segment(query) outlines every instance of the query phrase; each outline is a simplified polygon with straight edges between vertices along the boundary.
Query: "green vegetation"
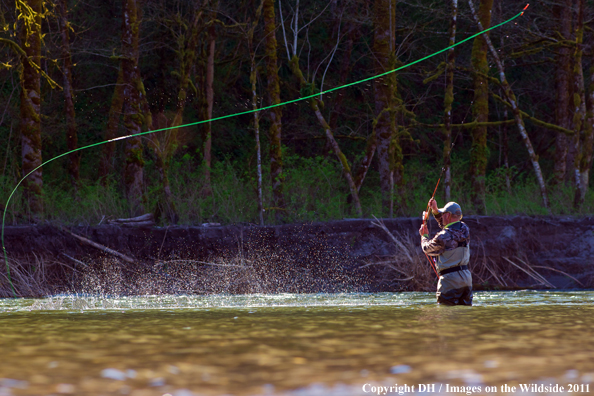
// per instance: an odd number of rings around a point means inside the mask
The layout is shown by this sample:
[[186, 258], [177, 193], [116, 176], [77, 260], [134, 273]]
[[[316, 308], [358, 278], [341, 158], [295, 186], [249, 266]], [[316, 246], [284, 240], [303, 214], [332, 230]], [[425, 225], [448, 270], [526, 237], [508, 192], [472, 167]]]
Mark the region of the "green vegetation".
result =
[[[239, 163], [228, 159], [214, 163], [211, 176], [212, 196], [204, 196], [201, 191], [204, 172], [191, 157], [185, 156], [171, 164], [171, 186], [180, 219], [179, 224], [189, 225], [210, 222], [223, 223], [258, 223], [256, 183], [252, 169], [246, 169]], [[286, 156], [285, 194], [287, 203], [284, 217], [286, 222], [315, 222], [357, 217], [353, 209], [347, 202], [349, 190], [343, 179], [341, 166], [332, 156], [307, 158], [293, 154]], [[44, 214], [40, 220], [75, 225], [96, 225], [110, 218], [124, 218], [129, 216], [128, 203], [123, 194], [123, 189], [115, 179], [105, 187], [98, 182], [82, 181], [76, 199], [68, 180], [45, 183], [43, 196]], [[507, 193], [502, 167], [487, 175], [486, 215], [546, 215], [547, 211], [541, 205], [538, 185], [531, 177], [521, 174], [514, 166], [509, 172], [514, 181], [511, 195]], [[394, 199], [405, 204], [394, 209], [396, 216], [420, 216], [439, 175], [439, 169], [419, 161], [409, 161], [405, 169], [405, 196]], [[590, 188], [584, 204], [578, 212], [572, 207], [574, 191], [570, 186], [552, 193], [551, 206], [554, 214], [586, 215], [594, 213], [594, 191]], [[382, 202], [378, 173], [372, 172], [368, 177], [361, 196], [364, 217], [382, 217]], [[460, 203], [466, 215], [475, 214], [470, 196], [471, 184], [469, 178], [453, 178], [452, 199]], [[275, 208], [267, 204], [273, 200], [270, 179], [265, 172], [264, 179], [265, 224], [275, 224]], [[15, 217], [12, 213], [26, 213], [21, 189], [13, 197], [14, 207], [7, 217], [7, 224], [27, 223], [30, 219], [23, 217]], [[9, 178], [3, 176], [0, 180], [1, 199], [5, 202], [14, 185]], [[146, 192], [148, 207], [155, 208], [158, 198], [158, 185], [154, 184]], [[468, 159], [453, 158], [452, 166], [454, 174], [461, 174], [468, 165]], [[148, 163], [146, 178], [158, 180], [153, 163]], [[157, 224], [166, 225], [168, 220], [162, 217]], [[440, 205], [443, 201], [438, 191], [437, 198]]]
[[[357, 194], [363, 216], [420, 216], [448, 157], [449, 138], [455, 145], [451, 153], [451, 198], [463, 206], [465, 214], [507, 215], [594, 214], [592, 171], [594, 95], [594, 62], [589, 48], [569, 66], [562, 55], [580, 47], [575, 32], [583, 22], [594, 19], [594, 6], [577, 0], [563, 0], [573, 12], [560, 13], [559, 4], [529, 9], [525, 15], [488, 33], [503, 65], [508, 88], [501, 81], [496, 58], [482, 45], [480, 66], [471, 42], [456, 47], [445, 75], [445, 53], [394, 74], [325, 95], [318, 101], [297, 103], [259, 114], [265, 224], [318, 221], [357, 217]], [[298, 98], [305, 92], [340, 86], [425, 57], [447, 46], [453, 11], [450, 2], [379, 0], [375, 1], [259, 0], [189, 2], [182, 0], [105, 0], [101, 7], [67, 0], [46, 3], [43, 15], [39, 59], [31, 65], [21, 56], [28, 38], [20, 8], [6, 1], [0, 7], [0, 205], [33, 162], [51, 159], [75, 145], [83, 146], [132, 133], [204, 120]], [[18, 190], [6, 212], [10, 224], [46, 221], [89, 225], [148, 212], [156, 213], [158, 225], [249, 222], [258, 223], [257, 155], [252, 114], [148, 136], [133, 141], [125, 140], [84, 151], [69, 164], [67, 157], [48, 164]], [[481, 14], [487, 14], [495, 26], [521, 11], [513, 1], [474, 0]], [[457, 43], [479, 31], [467, 4], [460, 2], [455, 37]], [[28, 115], [38, 123], [34, 145], [26, 143]], [[29, 114], [22, 92], [33, 92], [40, 112]], [[29, 91], [22, 70], [27, 65], [41, 88]], [[68, 96], [73, 102], [76, 120], [66, 120]], [[451, 110], [451, 133], [444, 134], [445, 109]], [[128, 27], [121, 25], [124, 8], [133, 14]], [[522, 117], [526, 127], [522, 137], [514, 116]], [[591, 42], [593, 31], [583, 28], [583, 43]], [[60, 26], [69, 26], [68, 36], [59, 37]], [[36, 191], [40, 194], [41, 205], [30, 197]], [[66, 73], [72, 77], [72, 84], [62, 84]], [[56, 81], [73, 92], [58, 91]], [[443, 183], [436, 195], [443, 203]], [[72, 57], [71, 73], [63, 62]], [[536, 169], [542, 169], [543, 178], [536, 181]], [[550, 212], [542, 205], [548, 193]], [[557, 141], [565, 141], [567, 152], [558, 147]], [[508, 102], [517, 97], [514, 113]], [[33, 4], [34, 0], [19, 0], [18, 4]]]

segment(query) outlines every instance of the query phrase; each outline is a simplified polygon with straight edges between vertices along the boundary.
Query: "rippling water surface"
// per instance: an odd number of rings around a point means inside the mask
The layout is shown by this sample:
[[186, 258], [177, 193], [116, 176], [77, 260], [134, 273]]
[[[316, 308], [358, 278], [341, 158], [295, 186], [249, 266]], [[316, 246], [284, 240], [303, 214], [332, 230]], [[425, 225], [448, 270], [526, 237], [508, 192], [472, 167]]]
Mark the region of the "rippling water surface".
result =
[[[594, 292], [521, 292], [476, 292], [474, 307], [440, 307], [435, 305], [433, 293], [319, 294], [112, 297], [77, 295], [32, 299], [0, 299], [0, 395], [176, 395], [370, 395], [384, 392], [388, 395], [413, 394], [425, 390], [435, 390], [431, 394], [486, 394], [489, 387], [501, 395], [503, 386], [516, 387], [516, 394], [575, 394], [594, 393]], [[545, 386], [564, 386], [564, 392], [546, 390]], [[531, 384], [532, 388], [523, 393], [519, 384]]]

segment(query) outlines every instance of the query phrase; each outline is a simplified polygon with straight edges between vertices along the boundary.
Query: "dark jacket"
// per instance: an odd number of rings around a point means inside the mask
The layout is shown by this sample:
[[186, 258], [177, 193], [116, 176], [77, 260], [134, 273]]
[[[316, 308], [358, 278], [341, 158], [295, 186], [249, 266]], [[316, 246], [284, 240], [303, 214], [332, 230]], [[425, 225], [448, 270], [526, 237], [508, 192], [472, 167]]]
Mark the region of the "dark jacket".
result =
[[448, 268], [460, 265], [467, 265], [469, 260], [469, 235], [470, 231], [467, 225], [461, 221], [455, 222], [447, 225], [443, 224], [442, 216], [439, 214], [435, 217], [438, 222], [442, 230], [431, 239], [426, 235], [422, 237], [421, 245], [425, 254], [432, 256], [437, 256], [436, 262], [438, 272]]

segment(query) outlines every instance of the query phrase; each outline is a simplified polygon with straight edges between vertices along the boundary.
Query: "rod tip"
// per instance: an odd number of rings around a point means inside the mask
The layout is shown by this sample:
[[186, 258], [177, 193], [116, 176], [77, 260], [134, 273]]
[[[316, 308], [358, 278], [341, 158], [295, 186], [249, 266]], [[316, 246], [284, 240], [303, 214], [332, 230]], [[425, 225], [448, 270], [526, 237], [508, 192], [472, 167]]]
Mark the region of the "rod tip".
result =
[[519, 15], [522, 16], [525, 11], [529, 6], [529, 2], [523, 9], [522, 13]]

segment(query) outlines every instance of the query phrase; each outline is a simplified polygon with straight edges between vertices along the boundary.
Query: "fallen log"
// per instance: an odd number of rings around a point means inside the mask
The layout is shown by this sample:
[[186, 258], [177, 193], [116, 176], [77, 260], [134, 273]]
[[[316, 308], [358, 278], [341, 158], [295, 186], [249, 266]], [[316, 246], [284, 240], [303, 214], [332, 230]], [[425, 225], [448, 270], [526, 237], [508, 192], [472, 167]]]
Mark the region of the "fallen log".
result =
[[115, 256], [131, 264], [135, 263], [134, 259], [128, 256], [107, 247], [92, 241], [84, 237], [71, 232], [63, 227], [60, 227], [61, 230], [71, 235], [77, 239], [85, 243], [102, 251]]
[[107, 224], [112, 224], [124, 226], [135, 227], [149, 227], [155, 225], [154, 216], [151, 212], [146, 214], [132, 218], [119, 219], [107, 220]]

